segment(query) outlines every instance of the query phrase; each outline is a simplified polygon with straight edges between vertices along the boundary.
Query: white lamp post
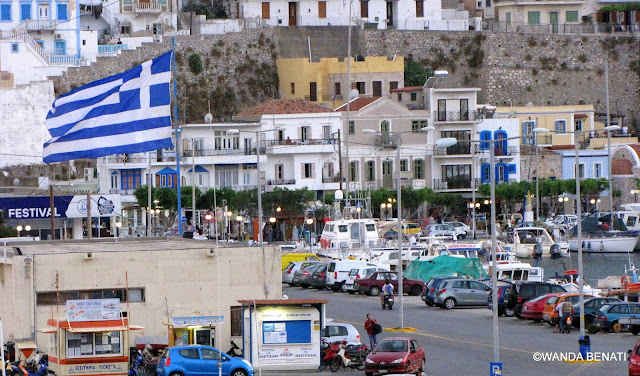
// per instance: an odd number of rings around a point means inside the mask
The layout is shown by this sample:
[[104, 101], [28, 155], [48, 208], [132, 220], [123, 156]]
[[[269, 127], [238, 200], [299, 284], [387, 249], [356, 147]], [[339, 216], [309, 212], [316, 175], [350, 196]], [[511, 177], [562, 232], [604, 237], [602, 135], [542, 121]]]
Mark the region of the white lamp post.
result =
[[[611, 133], [614, 131], [620, 130], [621, 127], [617, 125], [609, 125], [604, 128], [607, 132], [607, 137], [608, 151], [607, 155], [608, 163], [608, 182], [610, 205], [609, 207], [610, 211], [610, 230], [613, 230], [613, 193], [612, 182], [611, 147]], [[609, 116], [607, 116], [607, 121], [609, 121]]]
[[20, 234], [23, 229], [23, 226], [22, 225], [18, 225], [16, 228], [16, 229], [18, 233], [18, 237], [20, 237]]
[[536, 195], [535, 193], [536, 201], [536, 220], [539, 221], [539, 208], [540, 204], [539, 193], [539, 189], [540, 169], [538, 153], [539, 148], [538, 146], [537, 137], [539, 133], [550, 133], [549, 129], [543, 128], [534, 128], [533, 131], [534, 137], [534, 141], [536, 153]]

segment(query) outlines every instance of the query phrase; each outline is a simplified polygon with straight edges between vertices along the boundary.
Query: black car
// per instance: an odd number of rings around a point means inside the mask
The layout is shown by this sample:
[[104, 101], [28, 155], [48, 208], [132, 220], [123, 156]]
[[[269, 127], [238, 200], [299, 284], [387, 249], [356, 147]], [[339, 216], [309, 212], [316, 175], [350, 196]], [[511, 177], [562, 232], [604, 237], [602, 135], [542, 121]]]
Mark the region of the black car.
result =
[[[504, 301], [505, 292], [513, 285], [513, 282], [505, 280], [499, 280], [497, 285], [498, 289], [498, 316], [506, 315], [508, 317], [514, 316], [514, 312], [512, 308], [507, 308]], [[492, 295], [493, 291], [490, 291], [488, 296], [487, 307], [490, 310], [492, 310]], [[487, 282], [490, 284], [490, 281]]]
[[430, 306], [434, 305], [435, 296], [435, 292], [443, 281], [450, 279], [463, 278], [461, 277], [432, 277], [428, 282], [424, 290], [421, 294], [421, 298], [425, 303], [426, 305]]
[[292, 282], [294, 286], [299, 286], [306, 289], [311, 286], [311, 279], [313, 274], [317, 269], [326, 264], [314, 264], [309, 266], [304, 269], [296, 271], [293, 278]]
[[523, 304], [529, 300], [550, 293], [562, 293], [567, 291], [561, 286], [556, 284], [544, 282], [536, 282], [518, 281], [504, 291], [504, 302], [505, 310], [513, 310], [514, 315], [519, 318], [524, 319], [520, 314]]
[[326, 287], [326, 273], [328, 266], [329, 265], [323, 264], [321, 266], [314, 271], [311, 277], [311, 282], [310, 284], [311, 286], [320, 290], [324, 290]]

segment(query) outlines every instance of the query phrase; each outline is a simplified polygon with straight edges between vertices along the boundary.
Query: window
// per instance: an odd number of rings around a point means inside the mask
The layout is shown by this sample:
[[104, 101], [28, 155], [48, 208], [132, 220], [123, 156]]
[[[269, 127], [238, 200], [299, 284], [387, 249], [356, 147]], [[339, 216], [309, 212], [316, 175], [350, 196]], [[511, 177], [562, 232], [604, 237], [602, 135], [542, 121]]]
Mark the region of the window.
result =
[[558, 133], [566, 133], [566, 120], [556, 120], [555, 123], [555, 132]]
[[416, 17], [421, 18], [419, 17], [424, 17], [424, 1], [422, 0], [416, 0]]
[[318, 1], [318, 18], [326, 18], [326, 1]]
[[118, 176], [117, 172], [113, 172], [111, 175], [111, 188], [113, 189], [117, 189], [118, 187]]
[[21, 21], [31, 19], [31, 4], [27, 4], [24, 3], [20, 4], [21, 13], [20, 18]]
[[416, 179], [423, 179], [424, 177], [424, 161], [421, 159], [417, 159], [413, 160], [413, 178]]
[[535, 121], [530, 120], [528, 121], [523, 121], [522, 124], [522, 136], [525, 137], [522, 141], [523, 144], [534, 144], [535, 142], [534, 138], [533, 137], [533, 129], [535, 129]]
[[355, 121], [349, 121], [348, 129], [348, 133], [351, 134], [355, 134]]
[[403, 172], [407, 172], [408, 166], [408, 160], [406, 159], [401, 159], [400, 162], [400, 171]]
[[398, 88], [398, 81], [391, 81], [389, 82], [390, 88], [390, 90], [394, 90]]
[[421, 132], [422, 129], [427, 127], [427, 120], [415, 120], [413, 121], [412, 122], [412, 132]]
[[402, 93], [397, 93], [398, 95], [398, 101], [402, 101]]
[[506, 12], [506, 24], [509, 25], [511, 24], [511, 12]]
[[221, 356], [219, 352], [212, 349], [206, 348], [201, 348], [200, 351], [201, 351], [202, 359], [205, 360], [220, 360]]
[[300, 127], [300, 138], [303, 142], [310, 139], [311, 137], [311, 128], [308, 126], [304, 126]]
[[302, 178], [314, 178], [314, 170], [315, 164], [311, 163], [304, 163], [300, 166], [302, 166]]
[[214, 131], [214, 150], [239, 150], [239, 135], [233, 135], [227, 136], [226, 131]]
[[358, 181], [359, 179], [359, 162], [357, 161], [351, 161], [349, 164], [350, 181]]
[[76, 333], [68, 332], [66, 333], [67, 341], [67, 358], [75, 358], [91, 356], [122, 355], [122, 351], [119, 331], [110, 331], [112, 332], [96, 333]]
[[602, 177], [602, 163], [594, 163], [594, 178], [598, 178]]
[[373, 161], [367, 161], [366, 164], [366, 175], [367, 181], [375, 181], [375, 162]]
[[540, 23], [540, 12], [538, 11], [529, 11], [528, 14], [528, 24], [531, 25], [539, 25]]
[[416, 101], [417, 99], [417, 93], [413, 92], [415, 93], [410, 93], [411, 102], [412, 101]]
[[41, 20], [48, 20], [49, 18], [49, 4], [39, 4], [38, 9], [38, 19]]
[[242, 336], [242, 306], [232, 306], [230, 315], [231, 327], [231, 336]]
[[441, 138], [456, 138], [458, 141], [458, 143], [450, 147], [446, 148], [447, 155], [470, 154], [471, 150], [469, 142], [461, 142], [459, 141], [470, 140], [470, 131], [441, 131]]
[[575, 127], [575, 131], [581, 131], [582, 129], [582, 119], [575, 119], [574, 123]]
[[500, 164], [496, 166], [497, 172], [497, 181], [502, 182], [506, 181], [505, 178], [506, 177], [505, 172], [505, 166], [502, 164]]
[[68, 4], [62, 4], [58, 3], [57, 6], [57, 20], [61, 21], [65, 21], [68, 20], [68, 16], [67, 12]]
[[[110, 289], [86, 290], [64, 290], [59, 292], [59, 299], [56, 299], [56, 292], [38, 292], [36, 298], [36, 304], [39, 306], [56, 305], [58, 300], [61, 305], [65, 305], [67, 300], [88, 299], [94, 299], [117, 298], [122, 302], [126, 302], [126, 289], [118, 288], [112, 288]], [[129, 302], [145, 302], [144, 288], [129, 288]]]
[[283, 171], [284, 169], [282, 164], [276, 164], [275, 167], [275, 177], [277, 180], [284, 179]]
[[11, 21], [11, 4], [0, 4], [0, 21]]
[[323, 139], [326, 140], [331, 140], [332, 138], [331, 126], [323, 126]]
[[336, 82], [335, 84], [334, 82], [334, 93], [336, 96], [340, 96], [341, 94], [341, 84], [340, 82]]
[[295, 83], [291, 82], [293, 83], [290, 83], [290, 94], [293, 94], [291, 95], [295, 94]]
[[486, 0], [485, 5], [486, 7], [490, 7], [492, 3], [491, 4], [491, 0]]
[[437, 117], [438, 121], [446, 121], [446, 100], [444, 99], [438, 99], [437, 104], [437, 110], [438, 114]]
[[136, 189], [141, 183], [141, 169], [133, 169], [131, 170], [121, 170], [121, 189]]
[[366, 87], [365, 82], [356, 82], [355, 85], [357, 87], [355, 87], [361, 95], [365, 94], [366, 92]]
[[232, 187], [238, 185], [238, 178], [239, 174], [237, 165], [221, 165], [216, 167], [215, 172], [215, 176], [217, 184], [222, 187]]
[[360, 17], [363, 18], [368, 18], [368, 0], [361, 0], [360, 3]]
[[179, 350], [178, 353], [183, 357], [189, 359], [199, 359], [200, 357], [199, 358], [198, 348], [191, 348], [187, 349]]
[[468, 105], [469, 100], [467, 99], [460, 99], [460, 120], [469, 120], [469, 103]]
[[325, 328], [325, 335], [326, 337], [339, 336], [346, 336], [348, 335], [348, 331], [346, 327], [344, 326], [334, 325], [330, 325]]
[[[581, 164], [578, 165], [578, 169], [580, 178], [584, 178], [585, 176], [584, 172], [585, 168], [585, 165], [581, 163]], [[574, 165], [574, 179], [575, 177], [575, 163]]]
[[578, 11], [566, 11], [566, 22], [578, 22]]
[[19, 53], [19, 43], [11, 43], [11, 52], [14, 53]]

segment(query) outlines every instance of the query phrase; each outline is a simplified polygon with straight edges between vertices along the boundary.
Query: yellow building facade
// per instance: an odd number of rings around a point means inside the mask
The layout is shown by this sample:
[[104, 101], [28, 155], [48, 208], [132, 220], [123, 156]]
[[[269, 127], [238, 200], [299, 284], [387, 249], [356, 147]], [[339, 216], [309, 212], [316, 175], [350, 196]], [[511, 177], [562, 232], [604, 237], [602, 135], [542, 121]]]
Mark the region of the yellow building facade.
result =
[[[345, 103], [349, 91], [348, 86], [347, 64], [348, 60], [344, 58], [323, 58], [316, 62], [305, 58], [295, 58], [291, 59], [280, 59], [276, 61], [279, 78], [280, 99], [304, 99], [334, 109]], [[390, 90], [404, 87], [404, 57], [389, 58], [385, 56], [364, 57], [360, 56], [351, 60], [351, 86], [358, 91], [359, 95], [372, 97], [389, 96]]]

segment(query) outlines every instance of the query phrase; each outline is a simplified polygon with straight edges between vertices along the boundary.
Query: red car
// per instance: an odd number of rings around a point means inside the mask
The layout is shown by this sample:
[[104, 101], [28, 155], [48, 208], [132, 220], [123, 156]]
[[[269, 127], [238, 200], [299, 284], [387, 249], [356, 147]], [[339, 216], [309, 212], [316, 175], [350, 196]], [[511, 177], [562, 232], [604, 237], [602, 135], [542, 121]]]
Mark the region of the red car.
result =
[[633, 350], [628, 350], [628, 376], [640, 376], [640, 341], [635, 346]]
[[524, 318], [532, 320], [536, 322], [542, 321], [545, 304], [549, 298], [560, 295], [560, 293], [549, 293], [528, 301], [524, 303], [522, 308], [521, 315]]
[[[396, 271], [376, 271], [363, 278], [356, 278], [354, 281], [354, 285], [353, 289], [361, 294], [371, 295], [375, 296], [379, 295], [386, 280], [389, 280], [394, 287], [394, 293], [398, 293], [398, 276]], [[424, 281], [408, 279], [403, 276], [403, 293], [416, 296], [420, 295], [424, 289], [425, 285]]]
[[426, 370], [425, 352], [414, 338], [406, 337], [391, 337], [381, 340], [367, 356], [365, 362], [365, 376], [372, 376], [375, 374], [417, 374]]

